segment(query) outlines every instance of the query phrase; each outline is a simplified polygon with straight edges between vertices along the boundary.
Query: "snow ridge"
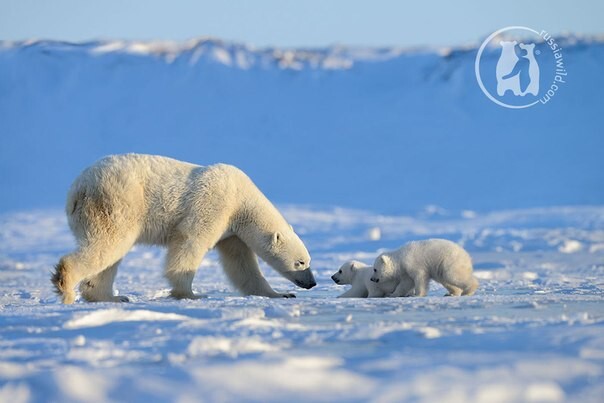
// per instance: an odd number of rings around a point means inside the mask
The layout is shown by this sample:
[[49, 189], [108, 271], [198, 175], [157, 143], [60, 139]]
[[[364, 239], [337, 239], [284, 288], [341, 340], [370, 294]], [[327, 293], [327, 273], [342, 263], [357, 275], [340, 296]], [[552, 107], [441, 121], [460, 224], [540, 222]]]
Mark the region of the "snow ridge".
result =
[[[211, 37], [201, 37], [182, 42], [164, 41], [101, 40], [78, 43], [48, 40], [0, 41], [0, 50], [22, 49], [37, 50], [49, 53], [58, 52], [76, 53], [81, 52], [94, 56], [115, 55], [153, 56], [164, 60], [168, 63], [186, 63], [194, 65], [203, 61], [207, 61], [245, 70], [256, 67], [265, 68], [276, 68], [290, 70], [317, 69], [326, 70], [344, 70], [352, 68], [357, 62], [376, 62], [394, 59], [402, 55], [431, 53], [450, 58], [456, 55], [475, 51], [479, 45], [470, 45], [455, 47], [430, 47], [418, 48], [386, 47], [380, 48], [339, 46], [333, 46], [322, 49], [257, 48], [251, 45], [226, 41]], [[586, 46], [604, 43], [604, 36], [585, 36], [569, 34], [555, 38], [562, 47]]]

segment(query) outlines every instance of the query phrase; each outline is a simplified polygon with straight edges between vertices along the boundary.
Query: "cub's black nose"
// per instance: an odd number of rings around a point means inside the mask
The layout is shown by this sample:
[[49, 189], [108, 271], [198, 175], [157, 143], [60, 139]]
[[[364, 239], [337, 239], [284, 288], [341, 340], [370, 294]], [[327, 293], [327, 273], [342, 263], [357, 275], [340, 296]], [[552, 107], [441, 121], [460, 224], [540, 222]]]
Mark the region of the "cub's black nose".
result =
[[339, 281], [335, 276], [335, 274], [331, 276], [331, 278], [335, 283], [339, 283]]

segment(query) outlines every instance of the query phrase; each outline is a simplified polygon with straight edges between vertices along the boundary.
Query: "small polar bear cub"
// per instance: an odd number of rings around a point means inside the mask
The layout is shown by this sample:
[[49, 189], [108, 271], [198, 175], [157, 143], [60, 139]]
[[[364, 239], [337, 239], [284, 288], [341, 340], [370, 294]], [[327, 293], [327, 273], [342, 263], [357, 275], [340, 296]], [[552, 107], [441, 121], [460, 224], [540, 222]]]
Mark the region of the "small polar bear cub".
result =
[[373, 267], [358, 261], [351, 260], [343, 264], [337, 272], [331, 276], [332, 280], [337, 284], [342, 285], [353, 285], [350, 289], [343, 293], [337, 298], [370, 298], [383, 297], [394, 291], [395, 285], [392, 285], [390, 289], [384, 290], [381, 287], [388, 284], [382, 282], [379, 286], [377, 282], [372, 282], [371, 278], [373, 274]]
[[455, 243], [444, 239], [431, 239], [427, 240], [409, 242], [397, 250], [384, 253], [375, 260], [373, 273], [371, 281], [385, 288], [396, 286], [390, 297], [426, 296], [430, 278], [443, 285], [448, 291], [447, 296], [473, 295], [479, 284], [473, 273], [471, 257], [464, 249]]

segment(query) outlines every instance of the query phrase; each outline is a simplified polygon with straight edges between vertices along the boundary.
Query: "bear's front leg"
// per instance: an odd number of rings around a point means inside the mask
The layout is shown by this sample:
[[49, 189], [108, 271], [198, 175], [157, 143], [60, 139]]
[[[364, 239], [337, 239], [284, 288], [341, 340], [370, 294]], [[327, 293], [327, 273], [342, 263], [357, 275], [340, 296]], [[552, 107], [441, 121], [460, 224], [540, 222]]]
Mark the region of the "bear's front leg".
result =
[[168, 280], [172, 288], [170, 294], [170, 296], [176, 299], [198, 299], [201, 297], [194, 294], [192, 290], [192, 284], [196, 271], [208, 249], [198, 243], [191, 240], [178, 239], [169, 243], [166, 259], [165, 276]]
[[414, 294], [414, 285], [412, 282], [410, 283], [402, 281], [397, 286], [393, 292], [388, 296], [391, 297], [406, 297], [413, 296]]
[[217, 243], [216, 247], [218, 251], [224, 271], [231, 283], [244, 295], [251, 295], [264, 296], [274, 298], [295, 298], [295, 295], [291, 293], [279, 293], [272, 289], [262, 274], [259, 267], [257, 258], [253, 251], [237, 236], [232, 236]]
[[417, 297], [423, 297], [427, 295], [430, 278], [427, 274], [428, 273], [421, 272], [417, 273], [412, 277], [411, 277], [414, 284], [414, 295]]
[[366, 280], [367, 296], [369, 298], [382, 298], [386, 296], [386, 292], [385, 292], [380, 288], [378, 284], [368, 280], [367, 282]]
[[342, 294], [337, 297], [340, 298], [364, 298], [368, 297], [368, 292], [366, 288], [364, 287], [356, 287], [353, 285], [354, 286]]
[[401, 278], [399, 283], [393, 292], [388, 296], [393, 297], [409, 297], [415, 295], [414, 288], [415, 290], [415, 284], [412, 278], [408, 275], [404, 274]]

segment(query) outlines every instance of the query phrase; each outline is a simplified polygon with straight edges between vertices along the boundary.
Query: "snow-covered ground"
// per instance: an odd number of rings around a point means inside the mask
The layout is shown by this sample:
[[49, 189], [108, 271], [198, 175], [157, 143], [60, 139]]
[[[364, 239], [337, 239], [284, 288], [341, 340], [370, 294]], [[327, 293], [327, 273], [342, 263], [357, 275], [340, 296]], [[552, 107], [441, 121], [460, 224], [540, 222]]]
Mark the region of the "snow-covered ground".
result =
[[[318, 286], [311, 290], [297, 289], [266, 266], [264, 271], [275, 289], [296, 291], [297, 299], [285, 300], [237, 296], [227, 283], [213, 253], [207, 256], [193, 286], [207, 297], [196, 301], [170, 301], [161, 269], [163, 250], [139, 246], [126, 257], [116, 280], [117, 289], [133, 301], [128, 304], [88, 304], [60, 305], [50, 287], [49, 272], [60, 256], [74, 246], [62, 211], [48, 210], [0, 214], [0, 402], [43, 401], [373, 401], [380, 402], [425, 401], [459, 402], [562, 401], [599, 402], [604, 394], [604, 207], [541, 208], [480, 213], [469, 211], [454, 212], [431, 208], [415, 216], [389, 216], [342, 208], [326, 209], [288, 205], [280, 207], [311, 250]], [[345, 287], [335, 285], [328, 277], [349, 257], [371, 262], [381, 248], [393, 248], [408, 240], [440, 236], [463, 244], [472, 255], [481, 285], [474, 297], [444, 298], [445, 289], [434, 283], [427, 298], [336, 300]]]
[[[309, 50], [259, 49], [209, 38], [183, 43], [100, 41], [78, 44], [49, 41], [0, 42], [0, 402], [51, 401], [277, 401], [471, 402], [550, 401], [602, 402], [604, 388], [604, 138], [602, 134], [604, 38], [559, 37], [569, 81], [548, 104], [521, 110], [503, 109], [486, 98], [476, 83], [473, 67], [478, 46], [450, 49], [366, 49], [339, 47]], [[115, 285], [132, 300], [131, 304], [59, 304], [49, 282], [51, 268], [74, 244], [61, 209], [69, 184], [83, 168], [106, 154], [127, 152], [161, 154], [203, 165], [222, 161], [240, 166], [282, 210], [311, 251], [317, 287], [301, 291], [266, 267], [264, 272], [275, 289], [296, 292], [298, 299], [282, 300], [238, 296], [226, 282], [213, 252], [205, 259], [193, 285], [207, 297], [196, 301], [170, 301], [162, 270], [163, 250], [139, 246], [124, 259]], [[481, 284], [475, 297], [443, 298], [444, 289], [434, 283], [427, 298], [336, 300], [345, 289], [329, 279], [344, 260], [353, 258], [370, 263], [382, 249], [394, 249], [410, 239], [446, 237], [468, 248]], [[497, 51], [486, 49], [484, 62], [495, 67]]]

